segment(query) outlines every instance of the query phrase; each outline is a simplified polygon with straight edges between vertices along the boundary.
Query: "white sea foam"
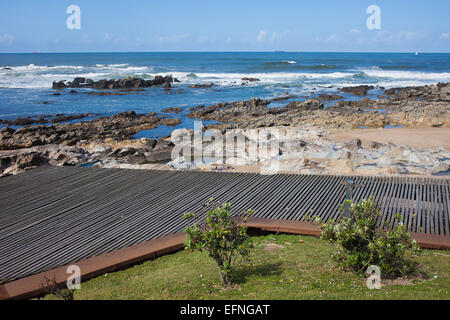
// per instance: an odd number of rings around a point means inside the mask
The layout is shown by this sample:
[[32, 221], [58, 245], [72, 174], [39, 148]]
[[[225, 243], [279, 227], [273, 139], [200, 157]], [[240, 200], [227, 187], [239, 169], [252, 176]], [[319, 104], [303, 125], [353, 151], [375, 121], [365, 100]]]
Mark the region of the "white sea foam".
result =
[[[90, 78], [96, 81], [102, 79], [133, 77], [141, 77], [149, 79], [157, 75], [172, 75], [180, 80], [181, 84], [202, 83], [214, 83], [218, 85], [229, 86], [241, 85], [243, 77], [257, 78], [261, 81], [247, 83], [251, 86], [286, 84], [305, 85], [334, 85], [338, 86], [364, 84], [374, 84], [387, 87], [418, 85], [450, 81], [450, 72], [444, 72], [393, 71], [383, 70], [378, 68], [360, 69], [344, 72], [278, 72], [256, 73], [220, 73], [208, 72], [194, 73], [190, 71], [154, 72], [154, 68], [150, 66], [135, 66], [125, 63], [121, 64], [97, 64], [93, 66], [64, 65], [54, 66], [39, 66], [32, 64], [24, 66], [0, 67], [0, 88], [50, 88], [53, 81], [65, 80], [69, 81], [76, 77]], [[286, 61], [286, 63], [295, 63], [295, 61]]]
[[97, 64], [93, 66], [61, 65], [57, 66], [38, 66], [31, 64], [24, 66], [8, 66], [0, 67], [0, 88], [50, 88], [53, 81], [58, 81], [65, 80], [70, 81], [76, 77], [81, 77], [90, 78], [94, 80], [129, 77], [133, 76], [140, 77], [150, 78], [150, 74], [154, 68], [145, 66], [130, 66], [127, 64], [113, 64], [109, 65]]
[[379, 69], [372, 69], [362, 70], [365, 74], [371, 77], [375, 77], [397, 79], [407, 79], [430, 80], [443, 80], [450, 81], [450, 72], [443, 72], [439, 73], [435, 72], [429, 72], [407, 71], [397, 71], [383, 70]]
[[181, 80], [185, 80], [187, 82], [212, 82], [226, 85], [235, 82], [241, 84], [244, 77], [258, 78], [261, 82], [253, 82], [253, 84], [263, 83], [285, 83], [299, 81], [303, 79], [336, 79], [354, 76], [353, 73], [342, 72], [324, 73], [294, 73], [282, 72], [260, 73], [195, 73], [194, 77], [192, 73], [184, 72], [165, 72], [160, 75], [171, 75]]

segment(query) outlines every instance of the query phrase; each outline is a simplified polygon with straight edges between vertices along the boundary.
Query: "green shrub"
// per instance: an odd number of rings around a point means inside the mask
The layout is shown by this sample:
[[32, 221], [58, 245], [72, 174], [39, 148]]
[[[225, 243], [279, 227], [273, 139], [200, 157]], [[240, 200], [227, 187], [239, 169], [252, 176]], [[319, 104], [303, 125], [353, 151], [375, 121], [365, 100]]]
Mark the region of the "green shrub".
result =
[[[243, 226], [238, 225], [235, 220], [231, 219], [231, 207], [229, 203], [219, 205], [211, 199], [206, 205], [207, 209], [205, 220], [205, 225], [200, 227], [196, 224], [186, 227], [183, 231], [188, 235], [185, 244], [187, 248], [201, 251], [205, 249], [216, 262], [222, 283], [226, 286], [231, 286], [231, 274], [235, 266], [237, 257], [248, 259], [250, 250], [253, 246], [250, 238], [247, 234], [247, 229]], [[188, 212], [182, 216], [186, 219], [191, 219], [196, 215], [192, 212]], [[248, 210], [241, 219], [245, 222], [249, 215], [253, 214], [253, 210]]]
[[[420, 249], [417, 245], [416, 241], [411, 239], [408, 234], [399, 214], [395, 216], [396, 223], [393, 230], [387, 231], [376, 227], [377, 219], [381, 217], [380, 211], [371, 197], [358, 203], [353, 203], [349, 200], [345, 202], [349, 206], [350, 218], [345, 217], [338, 222], [331, 220], [326, 223], [321, 224], [322, 232], [321, 238], [337, 244], [338, 250], [333, 256], [338, 262], [341, 267], [349, 268], [358, 273], [364, 273], [368, 266], [373, 265], [379, 266], [383, 276], [391, 277], [407, 275], [414, 272], [416, 267], [413, 261], [409, 259], [408, 255], [416, 255], [420, 253]], [[341, 208], [343, 211], [344, 205]]]

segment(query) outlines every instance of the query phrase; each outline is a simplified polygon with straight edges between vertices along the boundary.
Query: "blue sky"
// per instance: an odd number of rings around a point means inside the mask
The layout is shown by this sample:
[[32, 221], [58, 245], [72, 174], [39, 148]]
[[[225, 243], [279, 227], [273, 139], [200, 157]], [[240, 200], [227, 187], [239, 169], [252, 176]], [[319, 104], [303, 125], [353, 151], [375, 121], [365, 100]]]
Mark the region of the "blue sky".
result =
[[[233, 0], [222, 1], [210, 0], [175, 0], [167, 1], [141, 0], [116, 1], [96, 0], [49, 0], [31, 1], [16, 0], [0, 2], [0, 52], [33, 52], [157, 51], [311, 51], [432, 52], [450, 52], [450, 0], [423, 1], [385, 0], [343, 0], [279, 0], [275, 1]], [[368, 5], [378, 5], [381, 10], [381, 30], [367, 30], [366, 21], [369, 16], [366, 12]], [[69, 16], [66, 12], [67, 7], [74, 4], [81, 8], [81, 30], [69, 30], [66, 26], [66, 21]]]

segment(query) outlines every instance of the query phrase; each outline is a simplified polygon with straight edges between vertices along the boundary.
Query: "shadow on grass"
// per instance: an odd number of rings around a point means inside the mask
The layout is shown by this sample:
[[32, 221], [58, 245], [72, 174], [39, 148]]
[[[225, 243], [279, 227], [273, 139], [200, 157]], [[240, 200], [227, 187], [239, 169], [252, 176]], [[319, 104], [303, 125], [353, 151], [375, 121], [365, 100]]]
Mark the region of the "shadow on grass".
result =
[[424, 271], [423, 271], [421, 266], [419, 262], [415, 260], [411, 259], [405, 259], [405, 265], [403, 268], [403, 274], [390, 274], [384, 275], [384, 279], [392, 281], [404, 278], [407, 279], [428, 280], [431, 279], [431, 275]]
[[273, 263], [271, 264], [267, 264], [252, 266], [243, 266], [236, 269], [232, 276], [232, 282], [236, 284], [241, 284], [245, 283], [250, 276], [259, 276], [263, 277], [276, 275], [280, 275], [282, 272], [281, 263]]

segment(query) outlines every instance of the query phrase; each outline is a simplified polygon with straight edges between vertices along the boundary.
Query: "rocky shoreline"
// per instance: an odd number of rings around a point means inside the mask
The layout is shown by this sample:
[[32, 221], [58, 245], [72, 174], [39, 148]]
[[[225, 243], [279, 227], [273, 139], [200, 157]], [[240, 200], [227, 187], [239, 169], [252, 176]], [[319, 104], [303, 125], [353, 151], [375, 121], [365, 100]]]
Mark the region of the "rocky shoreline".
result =
[[[250, 145], [261, 145], [253, 129], [264, 130], [276, 129], [285, 133], [282, 137], [270, 134], [280, 147], [256, 162], [249, 156], [238, 156], [224, 163], [223, 159], [210, 159], [197, 163], [182, 157], [171, 159], [171, 151], [182, 142], [171, 141], [169, 137], [153, 140], [144, 138], [134, 141], [133, 136], [140, 131], [154, 129], [159, 125], [174, 126], [180, 124], [181, 120], [154, 113], [138, 114], [132, 111], [75, 123], [60, 123], [66, 121], [81, 120], [94, 114], [66, 115], [61, 114], [11, 120], [4, 120], [1, 124], [23, 126], [17, 129], [6, 127], [0, 130], [0, 177], [18, 173], [42, 165], [84, 165], [106, 167], [177, 170], [204, 170], [249, 171], [257, 169], [261, 172], [274, 173], [390, 175], [400, 174], [427, 175], [446, 174], [450, 169], [450, 146], [445, 145], [440, 148], [419, 149], [406, 145], [373, 141], [366, 143], [357, 138], [342, 142], [336, 142], [329, 138], [327, 129], [379, 128], [401, 126], [412, 128], [450, 128], [450, 83], [427, 86], [388, 89], [374, 101], [365, 95], [375, 87], [363, 86], [342, 88], [340, 92], [364, 98], [357, 100], [345, 100], [342, 94], [324, 94], [305, 97], [301, 102], [288, 93], [268, 100], [254, 98], [246, 101], [226, 102], [210, 106], [198, 106], [190, 109], [187, 117], [218, 122], [205, 128], [219, 128], [222, 134], [243, 135]], [[84, 88], [88, 86], [105, 89], [135, 88], [171, 83], [177, 79], [161, 77], [156, 85], [134, 79], [131, 83], [121, 80], [92, 82], [82, 79], [63, 84], [65, 88]], [[181, 113], [183, 109], [173, 107], [164, 109], [162, 113]], [[215, 147], [213, 142], [205, 142], [204, 148]], [[182, 133], [190, 137], [193, 132], [185, 129]]]
[[[360, 100], [344, 100], [338, 95], [324, 95], [302, 101], [294, 101], [282, 107], [270, 107], [270, 103], [281, 100], [277, 98], [270, 100], [256, 99], [227, 103], [220, 103], [210, 106], [198, 106], [190, 109], [189, 117], [205, 120], [212, 120], [224, 123], [223, 127], [230, 128], [254, 128], [280, 126], [295, 126], [310, 125], [322, 128], [346, 128], [350, 129], [366, 127], [371, 128], [382, 128], [388, 126], [429, 127], [450, 127], [450, 83], [427, 86], [399, 88], [385, 90], [385, 95], [373, 100], [367, 97]], [[366, 94], [373, 87], [360, 86], [341, 89], [346, 92], [351, 92], [356, 95]], [[338, 99], [333, 105], [324, 108], [324, 102]]]
[[103, 117], [87, 121], [83, 121], [76, 123], [68, 123], [62, 124], [58, 123], [50, 125], [27, 126], [17, 129], [6, 127], [0, 130], [0, 150], [12, 150], [50, 144], [54, 144], [67, 145], [71, 146], [88, 142], [103, 142], [109, 139], [120, 141], [129, 139], [139, 131], [153, 129], [160, 125], [175, 126], [182, 122], [180, 119], [169, 118], [158, 116], [153, 112], [146, 114], [137, 114], [133, 111], [116, 114], [110, 117]]
[[[435, 148], [419, 149], [409, 146], [373, 141], [362, 143], [361, 139], [357, 138], [350, 139], [344, 142], [337, 142], [330, 138], [327, 131], [313, 127], [286, 127], [251, 129], [229, 129], [224, 132], [233, 137], [242, 137], [241, 141], [246, 141], [245, 146], [236, 147], [231, 150], [236, 156], [225, 160], [221, 157], [210, 157], [198, 162], [182, 157], [176, 158], [167, 164], [174, 169], [193, 170], [257, 171], [268, 174], [279, 173], [314, 174], [380, 175], [436, 175], [450, 171], [450, 147], [446, 150], [441, 147]], [[224, 156], [231, 148], [220, 141], [212, 141], [208, 139], [201, 144], [202, 150], [213, 150]], [[180, 148], [193, 138], [193, 130], [185, 130], [177, 135], [189, 135], [191, 139], [174, 141], [176, 146]], [[258, 158], [253, 157], [255, 146], [264, 150], [258, 153]]]

